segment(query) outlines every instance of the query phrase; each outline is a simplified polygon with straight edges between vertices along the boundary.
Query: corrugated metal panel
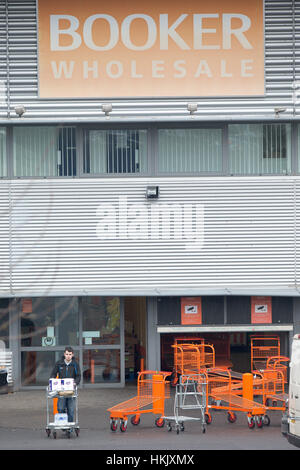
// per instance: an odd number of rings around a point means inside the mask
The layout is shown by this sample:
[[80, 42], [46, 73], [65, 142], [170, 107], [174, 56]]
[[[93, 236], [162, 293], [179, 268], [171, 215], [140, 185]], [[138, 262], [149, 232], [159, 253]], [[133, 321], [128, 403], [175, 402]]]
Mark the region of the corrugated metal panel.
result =
[[[274, 118], [274, 108], [279, 106], [288, 108], [283, 118], [293, 118], [293, 82], [299, 78], [300, 70], [300, 0], [265, 0], [265, 54], [266, 96], [255, 98], [228, 98], [198, 99], [199, 107], [197, 113], [191, 117], [186, 109], [186, 100], [173, 99], [157, 100], [121, 100], [113, 103], [113, 111], [111, 115], [111, 122], [145, 120], [236, 119], [255, 118], [259, 119]], [[107, 122], [98, 100], [68, 100], [54, 101], [38, 99], [37, 35], [36, 30], [37, 15], [35, 1], [31, 0], [0, 0], [0, 57], [1, 65], [0, 80], [5, 80], [9, 74], [10, 105], [11, 117], [15, 119], [14, 106], [21, 103], [26, 106], [27, 111], [22, 121], [38, 120], [71, 121], [79, 120], [88, 121]], [[6, 7], [8, 12], [8, 31], [9, 67], [6, 71]], [[6, 109], [0, 104], [0, 119], [6, 118]], [[296, 116], [300, 112], [298, 105]]]
[[10, 202], [10, 184], [6, 181], [1, 181], [0, 184], [0, 292], [1, 292], [0, 296], [5, 297], [10, 291], [10, 216]]
[[[145, 295], [232, 294], [299, 295], [297, 288], [299, 248], [298, 221], [300, 179], [296, 177], [222, 178], [174, 178], [155, 178], [160, 187], [160, 197], [158, 201], [145, 200], [145, 187], [154, 182], [145, 178], [138, 178], [133, 186], [131, 179], [17, 180], [11, 182], [12, 194], [11, 231], [12, 295], [79, 295], [94, 294]], [[151, 209], [159, 204], [160, 209], [164, 203], [170, 209], [186, 210], [189, 204], [195, 211], [197, 203], [204, 211], [204, 236], [202, 245], [200, 225], [197, 234], [199, 246], [193, 249], [193, 236], [178, 237], [171, 224], [171, 232], [162, 240], [163, 220], [150, 219]], [[97, 225], [103, 230], [107, 230], [101, 239], [97, 237]], [[140, 230], [139, 223], [146, 227], [143, 238], [135, 230]], [[195, 233], [195, 224], [189, 228]], [[128, 212], [124, 211], [127, 203]]]

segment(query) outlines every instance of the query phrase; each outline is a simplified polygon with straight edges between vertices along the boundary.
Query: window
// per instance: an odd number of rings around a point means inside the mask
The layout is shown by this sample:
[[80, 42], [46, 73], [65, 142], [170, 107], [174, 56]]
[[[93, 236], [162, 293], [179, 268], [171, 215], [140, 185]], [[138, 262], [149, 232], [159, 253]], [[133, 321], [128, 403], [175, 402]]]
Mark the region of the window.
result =
[[147, 170], [147, 131], [135, 129], [133, 130], [86, 130], [84, 133], [84, 151], [83, 174], [116, 174], [125, 173], [129, 174], [136, 173], [145, 173]]
[[286, 125], [282, 124], [273, 124], [271, 125], [263, 125], [263, 158], [287, 158], [287, 130]]
[[83, 345], [97, 345], [120, 344], [120, 301], [119, 297], [101, 297], [95, 296], [93, 297], [83, 297], [82, 300], [83, 322]]
[[24, 298], [20, 299], [21, 335], [21, 347], [52, 347], [66, 345], [74, 346], [79, 344], [78, 331], [79, 327], [78, 310], [78, 301], [77, 297], [38, 297], [36, 298]]
[[250, 175], [265, 174], [289, 174], [291, 171], [291, 124], [234, 124], [228, 126], [229, 144], [229, 172], [232, 174]]
[[34, 126], [19, 126], [13, 128], [13, 175], [19, 177], [44, 177], [67, 176], [72, 176], [76, 175], [76, 150], [75, 127]]
[[198, 129], [162, 129], [158, 131], [158, 167], [160, 173], [189, 173], [200, 172], [205, 173], [218, 172], [222, 172], [222, 129]]
[[7, 176], [6, 150], [6, 128], [4, 127], [0, 127], [0, 177], [4, 177]]
[[3, 298], [1, 298], [0, 301], [0, 341], [2, 345], [4, 344], [7, 349], [9, 346], [9, 299]]

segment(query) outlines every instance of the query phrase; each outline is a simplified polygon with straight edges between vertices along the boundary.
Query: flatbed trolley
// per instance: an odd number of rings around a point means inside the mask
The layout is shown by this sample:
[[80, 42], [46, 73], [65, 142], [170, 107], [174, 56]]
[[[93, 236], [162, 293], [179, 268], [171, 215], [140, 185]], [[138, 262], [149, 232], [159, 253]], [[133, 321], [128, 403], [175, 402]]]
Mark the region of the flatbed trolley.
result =
[[[74, 431], [77, 438], [79, 435], [80, 429], [78, 421], [78, 391], [76, 386], [71, 394], [62, 394], [65, 392], [51, 392], [47, 386], [46, 391], [47, 415], [47, 422], [45, 430], [48, 437], [50, 437], [52, 431], [53, 438], [56, 439], [57, 437], [57, 431], [61, 431], [65, 432], [67, 437], [70, 438], [71, 436], [71, 432]], [[62, 424], [58, 423], [55, 423], [55, 421], [50, 421], [50, 408], [49, 403], [51, 399], [62, 397], [62, 396], [70, 398], [74, 398], [75, 403], [74, 410], [74, 417], [75, 421]], [[52, 418], [53, 416], [52, 412], [51, 414]]]
[[[212, 420], [210, 409], [214, 409], [227, 411], [227, 418], [230, 423], [234, 423], [236, 420], [236, 416], [235, 411], [242, 412], [247, 414], [247, 420], [249, 429], [253, 429], [256, 425], [261, 428], [264, 424], [264, 418], [266, 410], [265, 406], [257, 402], [253, 401], [253, 378], [252, 374], [243, 374], [243, 379], [242, 381], [234, 379], [235, 373], [228, 370], [209, 369], [203, 373], [205, 373], [207, 377], [207, 381], [208, 385], [207, 390], [207, 398], [206, 423], [210, 424]], [[245, 386], [244, 380], [245, 376], [250, 376], [251, 382], [250, 398]]]
[[140, 424], [140, 418], [141, 414], [152, 413], [159, 416], [155, 420], [155, 425], [158, 427], [163, 427], [165, 423], [163, 418], [164, 412], [164, 407], [165, 399], [170, 397], [169, 381], [167, 383], [166, 378], [170, 376], [172, 372], [152, 371], [147, 370], [139, 372], [137, 383], [137, 396], [116, 405], [107, 410], [110, 414], [110, 426], [112, 431], [116, 431], [118, 426], [118, 420], [120, 423], [120, 431], [125, 432], [127, 428], [128, 416], [132, 415], [131, 420], [131, 424], [136, 425]]
[[[179, 382], [176, 386], [174, 401], [174, 416], [164, 416], [164, 418], [167, 422], [168, 431], [172, 431], [172, 421], [174, 421], [177, 434], [185, 429], [184, 424], [187, 421], [201, 421], [202, 434], [206, 432], [206, 420], [205, 413], [207, 405], [207, 387], [206, 376], [203, 374], [190, 374], [188, 375], [181, 375]], [[200, 417], [184, 416], [180, 415], [180, 410], [196, 410], [200, 412]]]

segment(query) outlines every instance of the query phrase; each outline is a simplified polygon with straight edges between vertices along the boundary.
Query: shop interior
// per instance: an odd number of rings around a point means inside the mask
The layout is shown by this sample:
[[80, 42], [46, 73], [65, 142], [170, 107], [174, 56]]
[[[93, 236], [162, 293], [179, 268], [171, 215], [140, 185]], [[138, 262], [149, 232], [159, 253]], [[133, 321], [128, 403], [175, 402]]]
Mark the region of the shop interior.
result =
[[139, 371], [145, 368], [146, 360], [146, 297], [126, 297], [124, 300], [124, 313], [125, 335], [125, 381], [130, 382], [135, 380]]
[[[165, 371], [172, 371], [174, 366], [174, 348], [171, 347], [177, 340], [191, 342], [195, 339], [196, 341], [202, 338], [204, 342], [212, 345], [215, 353], [215, 367], [228, 368], [236, 372], [246, 373], [251, 371], [251, 336], [256, 336], [252, 333], [244, 332], [225, 333], [177, 334], [161, 334], [161, 369]], [[286, 333], [276, 333], [274, 336], [278, 337], [280, 345], [280, 355], [286, 355], [288, 344], [288, 338]], [[268, 333], [260, 333], [258, 336], [267, 337], [273, 336], [269, 331]]]

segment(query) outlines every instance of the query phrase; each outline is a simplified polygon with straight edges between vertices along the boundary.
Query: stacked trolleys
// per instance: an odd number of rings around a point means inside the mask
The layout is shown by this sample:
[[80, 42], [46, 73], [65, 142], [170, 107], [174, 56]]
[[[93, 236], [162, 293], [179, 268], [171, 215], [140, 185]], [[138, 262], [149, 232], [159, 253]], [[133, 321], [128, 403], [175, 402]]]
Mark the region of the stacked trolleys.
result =
[[[47, 423], [45, 429], [48, 437], [50, 437], [52, 431], [53, 438], [56, 439], [57, 437], [57, 431], [64, 431], [69, 439], [71, 437], [71, 433], [73, 430], [78, 438], [80, 429], [78, 421], [78, 391], [76, 385], [74, 389], [71, 393], [55, 392], [51, 392], [47, 386], [46, 391], [47, 415]], [[75, 422], [63, 422], [61, 423], [53, 421], [50, 421], [50, 409], [49, 402], [58, 396], [66, 396], [75, 400], [74, 414]]]
[[[164, 418], [167, 422], [168, 431], [172, 431], [172, 421], [174, 421], [177, 434], [181, 431], [185, 431], [184, 423], [187, 421], [201, 421], [202, 433], [205, 433], [206, 429], [206, 418], [205, 414], [207, 406], [207, 388], [206, 375], [199, 373], [200, 374], [181, 375], [179, 381], [176, 387], [174, 402], [174, 416], [164, 416]], [[193, 416], [184, 416], [179, 414], [181, 410], [197, 410], [201, 415], [197, 417]]]

